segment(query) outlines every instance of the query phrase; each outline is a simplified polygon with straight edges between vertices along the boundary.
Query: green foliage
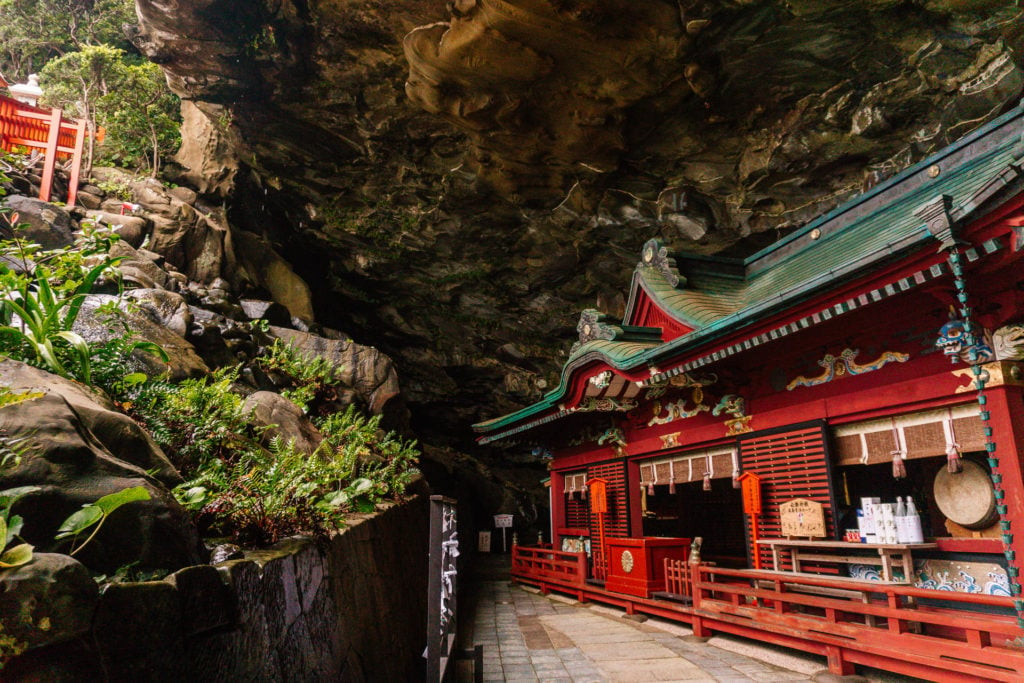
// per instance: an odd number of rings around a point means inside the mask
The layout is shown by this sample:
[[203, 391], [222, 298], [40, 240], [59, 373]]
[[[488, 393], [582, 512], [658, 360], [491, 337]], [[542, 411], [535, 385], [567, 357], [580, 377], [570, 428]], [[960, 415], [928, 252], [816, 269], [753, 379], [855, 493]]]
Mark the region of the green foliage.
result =
[[174, 491], [183, 506], [199, 513], [213, 531], [232, 535], [245, 543], [269, 543], [291, 534], [306, 532], [322, 533], [342, 525], [346, 514], [353, 512], [371, 512], [383, 499], [400, 497], [415, 474], [418, 455], [415, 445], [379, 428], [380, 417], [367, 418], [350, 406], [346, 411], [333, 414], [319, 423], [325, 442], [311, 455], [277, 439], [271, 441], [269, 448], [252, 447], [233, 461], [209, 461], [188, 481]]
[[40, 70], [47, 61], [87, 45], [107, 44], [127, 48], [131, 47], [124, 35], [122, 25], [136, 22], [133, 0], [0, 0], [0, 67], [0, 71], [9, 78], [24, 80], [29, 74]]
[[333, 232], [340, 231], [359, 237], [368, 246], [372, 248], [372, 253], [378, 258], [384, 261], [400, 260], [409, 243], [415, 239], [420, 218], [407, 208], [396, 206], [390, 199], [384, 198], [371, 207], [356, 208], [342, 206], [337, 203], [328, 203], [318, 207], [324, 224], [324, 232], [329, 235]]
[[129, 201], [133, 198], [131, 189], [127, 182], [112, 180], [94, 180], [93, 183], [107, 194], [123, 201]]
[[267, 350], [267, 354], [258, 358], [257, 362], [265, 371], [283, 374], [289, 378], [291, 385], [280, 392], [284, 396], [301, 407], [304, 411], [309, 412], [337, 398], [337, 388], [343, 385], [342, 376], [345, 368], [334, 365], [330, 360], [312, 353], [303, 353], [292, 344], [277, 339]]
[[144, 424], [183, 474], [189, 476], [200, 468], [214, 466], [219, 462], [233, 462], [256, 447], [263, 430], [253, 424], [250, 412], [244, 409], [242, 397], [231, 391], [231, 386], [237, 379], [238, 369], [227, 368], [216, 371], [209, 377], [186, 380], [178, 384], [160, 381], [146, 383], [127, 393], [130, 409]]
[[[318, 422], [325, 439], [312, 455], [274, 438], [266, 448], [259, 443], [266, 429], [255, 425], [241, 398], [230, 389], [237, 376], [237, 369], [216, 371], [211, 377], [185, 381], [176, 385], [165, 382], [146, 383], [134, 389], [131, 412], [146, 425], [188, 481], [174, 491], [181, 504], [197, 514], [200, 525], [215, 533], [231, 535], [243, 543], [269, 543], [292, 533], [323, 533], [342, 524], [346, 513], [371, 510], [386, 497], [400, 497], [414, 474], [418, 453], [415, 446], [379, 429], [379, 417], [367, 419], [352, 407]], [[296, 359], [279, 349], [277, 361], [288, 367]]]
[[[18, 437], [10, 437], [4, 428], [0, 428], [0, 469], [18, 466], [25, 455], [32, 450], [32, 435], [25, 435]], [[33, 400], [44, 396], [44, 392], [36, 391], [15, 392], [6, 386], [0, 386], [0, 409], [26, 401]]]
[[[67, 518], [60, 526], [55, 536], [55, 540], [71, 539], [71, 547], [69, 555], [73, 556], [91, 541], [96, 535], [106, 519], [116, 510], [129, 503], [139, 501], [150, 500], [150, 495], [144, 487], [138, 486], [124, 489], [102, 497], [95, 502], [87, 504]], [[92, 527], [92, 533], [83, 541], [76, 545], [78, 538]]]
[[[148, 491], [142, 486], [128, 488], [102, 497], [94, 503], [86, 504], [78, 511], [69, 516], [59, 527], [55, 540], [72, 539], [72, 556], [79, 551], [95, 537], [103, 523], [114, 511], [131, 502], [151, 499]], [[34, 547], [20, 539], [18, 535], [25, 524], [23, 518], [12, 513], [12, 506], [25, 495], [41, 490], [39, 486], [23, 486], [0, 491], [0, 571], [26, 564], [32, 560]], [[94, 527], [93, 531], [87, 539], [76, 546], [75, 542], [82, 533]]]
[[5, 663], [14, 658], [20, 655], [28, 649], [28, 643], [24, 641], [20, 641], [14, 636], [7, 634], [3, 623], [0, 623], [0, 670], [2, 670]]
[[[30, 278], [16, 277], [0, 280], [0, 292], [4, 297], [0, 303], [0, 348], [12, 356], [30, 357], [39, 366], [64, 377], [78, 379], [91, 385], [91, 361], [92, 351], [85, 339], [71, 330], [86, 297], [99, 277], [116, 264], [117, 260], [107, 258], [94, 266], [70, 293], [61, 295], [50, 284], [51, 272], [45, 266], [36, 265]], [[58, 354], [58, 344], [65, 352]]]
[[162, 157], [174, 151], [179, 143], [179, 99], [168, 90], [162, 71], [157, 65], [128, 56], [123, 50], [107, 45], [90, 45], [49, 62], [40, 73], [40, 83], [43, 90], [42, 104], [64, 108], [72, 115], [86, 119], [91, 131], [106, 128], [105, 140], [97, 153], [100, 159], [127, 167], [151, 169], [155, 173]]
[[22, 540], [18, 536], [23, 526], [23, 520], [20, 516], [12, 514], [11, 509], [14, 503], [25, 495], [37, 491], [40, 487], [30, 486], [24, 486], [0, 491], [0, 570], [23, 565], [31, 561], [32, 557], [33, 546], [23, 542], [15, 543]]
[[112, 575], [102, 574], [94, 575], [92, 580], [101, 585], [117, 583], [156, 581], [161, 580], [167, 576], [171, 572], [166, 569], [143, 570], [138, 568], [139, 561], [136, 561], [131, 563], [118, 567]]
[[[0, 255], [5, 259], [0, 265], [0, 354], [32, 364], [67, 378], [93, 385], [93, 360], [98, 355], [108, 359], [113, 351], [123, 352], [117, 357], [121, 362], [134, 350], [147, 351], [167, 360], [167, 354], [158, 346], [150, 342], [129, 342], [124, 339], [101, 343], [89, 343], [72, 330], [87, 296], [101, 279], [116, 279], [116, 266], [120, 259], [110, 257], [108, 251], [118, 237], [107, 229], [87, 229], [72, 248], [45, 251], [38, 245], [16, 239], [0, 242]], [[121, 315], [116, 306], [108, 306], [105, 310], [114, 317]], [[17, 213], [5, 217], [14, 232]]]

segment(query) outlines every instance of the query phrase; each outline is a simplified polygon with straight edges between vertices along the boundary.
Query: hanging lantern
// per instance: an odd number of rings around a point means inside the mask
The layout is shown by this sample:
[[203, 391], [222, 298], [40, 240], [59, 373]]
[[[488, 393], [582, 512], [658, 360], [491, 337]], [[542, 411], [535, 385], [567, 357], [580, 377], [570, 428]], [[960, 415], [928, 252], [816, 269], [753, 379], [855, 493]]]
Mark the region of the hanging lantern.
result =
[[705, 471], [703, 477], [703, 491], [712, 491], [711, 475], [711, 471]]
[[647, 495], [653, 497], [655, 494], [654, 484], [653, 482], [649, 482], [647, 486]]
[[581, 490], [581, 500], [587, 500], [588, 488], [585, 482]]

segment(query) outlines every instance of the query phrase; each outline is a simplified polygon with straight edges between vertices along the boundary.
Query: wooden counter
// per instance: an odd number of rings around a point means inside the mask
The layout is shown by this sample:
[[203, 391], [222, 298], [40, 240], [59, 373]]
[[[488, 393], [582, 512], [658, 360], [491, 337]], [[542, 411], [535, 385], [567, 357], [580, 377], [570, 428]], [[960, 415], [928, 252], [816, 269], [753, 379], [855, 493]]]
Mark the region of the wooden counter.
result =
[[[881, 567], [882, 580], [891, 583], [912, 583], [914, 575], [912, 552], [916, 549], [922, 550], [938, 548], [938, 543], [896, 544], [862, 543], [816, 540], [760, 539], [757, 543], [771, 548], [775, 570], [783, 570], [781, 552], [788, 552], [793, 573], [803, 573], [801, 562], [808, 561], [831, 562], [849, 564], [875, 564]], [[877, 550], [878, 558], [862, 555], [848, 554], [848, 551], [857, 550]], [[894, 564], [903, 570], [904, 581], [895, 581], [893, 571]]]

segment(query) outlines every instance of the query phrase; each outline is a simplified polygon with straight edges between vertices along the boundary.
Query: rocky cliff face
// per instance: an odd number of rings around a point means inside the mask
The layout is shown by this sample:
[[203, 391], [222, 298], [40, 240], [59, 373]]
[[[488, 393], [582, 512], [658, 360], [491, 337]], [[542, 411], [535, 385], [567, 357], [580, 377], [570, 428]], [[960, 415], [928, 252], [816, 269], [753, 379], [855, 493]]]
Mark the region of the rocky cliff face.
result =
[[595, 305], [610, 313], [622, 312], [624, 288], [643, 241], [658, 236], [678, 250], [751, 252], [991, 119], [1019, 98], [1023, 84], [1024, 18], [1014, 0], [679, 0], [457, 0], [450, 2], [375, 0], [139, 0], [135, 43], [164, 68], [175, 91], [184, 98], [189, 129], [180, 174], [205, 194], [226, 197], [234, 223], [268, 237], [312, 288], [317, 318], [396, 356], [419, 427], [437, 435], [465, 435], [468, 422], [534, 400], [553, 380], [581, 308]]

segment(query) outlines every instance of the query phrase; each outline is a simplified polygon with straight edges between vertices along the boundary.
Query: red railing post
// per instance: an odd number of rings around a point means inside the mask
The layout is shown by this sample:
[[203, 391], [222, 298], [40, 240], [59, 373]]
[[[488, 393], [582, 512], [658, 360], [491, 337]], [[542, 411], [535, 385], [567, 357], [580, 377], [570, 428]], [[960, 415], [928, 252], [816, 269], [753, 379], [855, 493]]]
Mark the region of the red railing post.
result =
[[67, 199], [67, 203], [68, 207], [73, 207], [77, 200], [77, 193], [83, 152], [86, 133], [86, 121], [80, 118], [76, 123], [74, 131], [75, 136], [73, 149], [72, 164], [70, 174]]
[[7, 138], [13, 125], [13, 108], [10, 102], [5, 100], [0, 100], [0, 149], [10, 151], [9, 144]]
[[39, 200], [50, 202], [53, 177], [56, 164], [56, 158], [62, 119], [62, 109], [56, 108], [51, 111], [47, 136], [43, 171], [39, 196]]

